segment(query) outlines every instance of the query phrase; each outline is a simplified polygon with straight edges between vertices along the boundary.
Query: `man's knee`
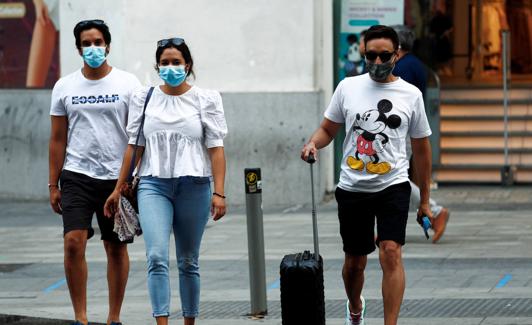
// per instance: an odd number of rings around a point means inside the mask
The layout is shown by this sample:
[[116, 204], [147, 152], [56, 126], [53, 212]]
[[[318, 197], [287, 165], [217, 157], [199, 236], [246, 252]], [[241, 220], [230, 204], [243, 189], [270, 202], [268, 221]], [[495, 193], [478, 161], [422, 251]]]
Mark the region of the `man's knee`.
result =
[[65, 234], [64, 239], [64, 244], [65, 258], [68, 259], [82, 258], [85, 255], [86, 239], [87, 236], [86, 231], [78, 230], [74, 230], [76, 231], [71, 231]]
[[380, 254], [380, 261], [383, 268], [389, 270], [393, 270], [401, 266], [401, 262], [402, 246], [398, 243], [394, 241], [383, 241], [379, 244]]
[[344, 269], [343, 271], [348, 273], [351, 274], [356, 274], [363, 273], [365, 269], [367, 262], [367, 256], [358, 256], [346, 254], [345, 257], [344, 265]]
[[123, 259], [128, 257], [127, 245], [122, 243], [117, 243], [106, 241], [104, 241], [104, 245], [107, 255], [108, 259], [119, 261]]

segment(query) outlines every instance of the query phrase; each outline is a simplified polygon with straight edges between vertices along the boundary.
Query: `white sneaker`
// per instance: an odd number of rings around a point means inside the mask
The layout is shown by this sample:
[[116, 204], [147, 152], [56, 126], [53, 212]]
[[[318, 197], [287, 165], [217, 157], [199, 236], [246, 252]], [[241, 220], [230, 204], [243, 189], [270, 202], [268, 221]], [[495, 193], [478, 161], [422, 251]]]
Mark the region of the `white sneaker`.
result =
[[349, 300], [347, 300], [346, 307], [346, 314], [345, 325], [365, 325], [364, 317], [365, 315], [365, 311], [366, 307], [365, 300], [361, 295], [360, 297], [362, 305], [362, 309], [359, 313], [355, 314], [351, 313], [349, 306]]

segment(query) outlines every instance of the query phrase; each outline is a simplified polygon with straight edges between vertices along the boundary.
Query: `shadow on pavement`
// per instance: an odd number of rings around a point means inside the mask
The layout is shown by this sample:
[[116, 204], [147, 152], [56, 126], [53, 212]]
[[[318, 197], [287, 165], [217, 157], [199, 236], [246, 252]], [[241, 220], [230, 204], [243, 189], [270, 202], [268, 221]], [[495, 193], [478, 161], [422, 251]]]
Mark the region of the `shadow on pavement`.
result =
[[[10, 315], [0, 314], [0, 324], [17, 325], [53, 325], [51, 324], [58, 325], [68, 325], [73, 324], [71, 320], [48, 319], [42, 318], [38, 318], [30, 317], [15, 315]], [[102, 323], [92, 323], [91, 321], [90, 325], [106, 325]]]

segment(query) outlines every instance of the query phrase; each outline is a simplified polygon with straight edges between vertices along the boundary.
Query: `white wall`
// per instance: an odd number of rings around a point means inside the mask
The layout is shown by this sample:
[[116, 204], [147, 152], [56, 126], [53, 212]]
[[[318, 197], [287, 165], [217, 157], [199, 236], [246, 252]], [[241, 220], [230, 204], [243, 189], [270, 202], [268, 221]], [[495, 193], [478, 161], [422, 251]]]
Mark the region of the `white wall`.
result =
[[321, 13], [323, 9], [321, 4], [331, 0], [201, 0], [187, 1], [165, 0], [152, 1], [138, 0], [101, 0], [83, 1], [63, 0], [60, 7], [61, 53], [62, 75], [67, 74], [80, 66], [81, 60], [75, 49], [72, 30], [76, 22], [83, 19], [102, 18], [108, 23], [113, 37], [111, 47], [110, 63], [136, 74], [143, 83], [159, 83], [159, 79], [153, 70], [156, 41], [162, 38], [177, 36], [185, 38], [190, 47], [194, 59], [198, 85], [223, 91], [239, 92], [244, 91], [307, 91], [316, 89], [317, 66], [321, 65], [319, 52], [323, 47], [322, 38], [315, 34], [321, 32]]
[[[299, 150], [311, 131], [310, 127], [319, 124], [321, 105], [320, 92], [294, 92], [224, 93], [223, 97], [230, 134], [224, 142], [227, 160], [226, 193], [230, 205], [245, 205], [244, 186], [244, 168], [260, 167], [262, 171], [263, 185], [263, 202], [265, 208], [309, 203], [310, 195], [308, 166], [298, 158]], [[48, 199], [48, 144], [50, 129], [49, 109], [51, 90], [0, 90], [0, 180], [0, 199]], [[317, 176], [316, 181], [316, 191], [323, 193], [323, 181]], [[324, 165], [320, 161], [319, 168]]]
[[26, 90], [0, 89], [0, 151], [0, 199], [48, 199], [48, 193], [48, 142], [50, 131], [49, 107], [51, 90]]
[[[222, 91], [230, 131], [226, 143], [228, 166], [227, 190], [232, 194], [232, 203], [241, 204], [243, 167], [262, 167], [266, 176], [270, 174], [270, 190], [274, 188], [276, 192], [264, 193], [265, 204], [295, 204], [307, 202], [307, 194], [293, 189], [308, 187], [307, 168], [298, 158], [300, 148], [318, 126], [322, 118], [322, 113], [332, 94], [333, 76], [333, 10], [332, 0], [159, 0], [155, 1], [135, 0], [94, 0], [90, 1], [60, 0], [61, 59], [62, 75], [67, 74], [81, 66], [82, 61], [76, 51], [72, 29], [79, 20], [100, 18], [107, 22], [112, 34], [111, 53], [109, 58], [110, 64], [136, 74], [143, 84], [159, 84], [160, 80], [154, 71], [156, 40], [176, 36], [186, 38], [195, 61], [196, 85]], [[321, 193], [335, 187], [332, 145], [320, 152], [319, 173], [317, 180]]]

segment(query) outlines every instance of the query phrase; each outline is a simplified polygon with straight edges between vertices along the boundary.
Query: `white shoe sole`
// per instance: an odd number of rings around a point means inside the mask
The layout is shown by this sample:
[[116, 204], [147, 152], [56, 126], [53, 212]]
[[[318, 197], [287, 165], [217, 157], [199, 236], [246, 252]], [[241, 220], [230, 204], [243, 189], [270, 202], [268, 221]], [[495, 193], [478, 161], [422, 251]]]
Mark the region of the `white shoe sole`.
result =
[[[364, 320], [366, 306], [365, 299], [362, 297], [364, 296], [360, 296], [361, 302], [362, 304], [361, 317], [360, 321], [358, 325], [365, 325], [365, 318]], [[346, 305], [346, 312], [345, 325], [352, 325], [350, 318], [349, 300], [347, 300]]]

